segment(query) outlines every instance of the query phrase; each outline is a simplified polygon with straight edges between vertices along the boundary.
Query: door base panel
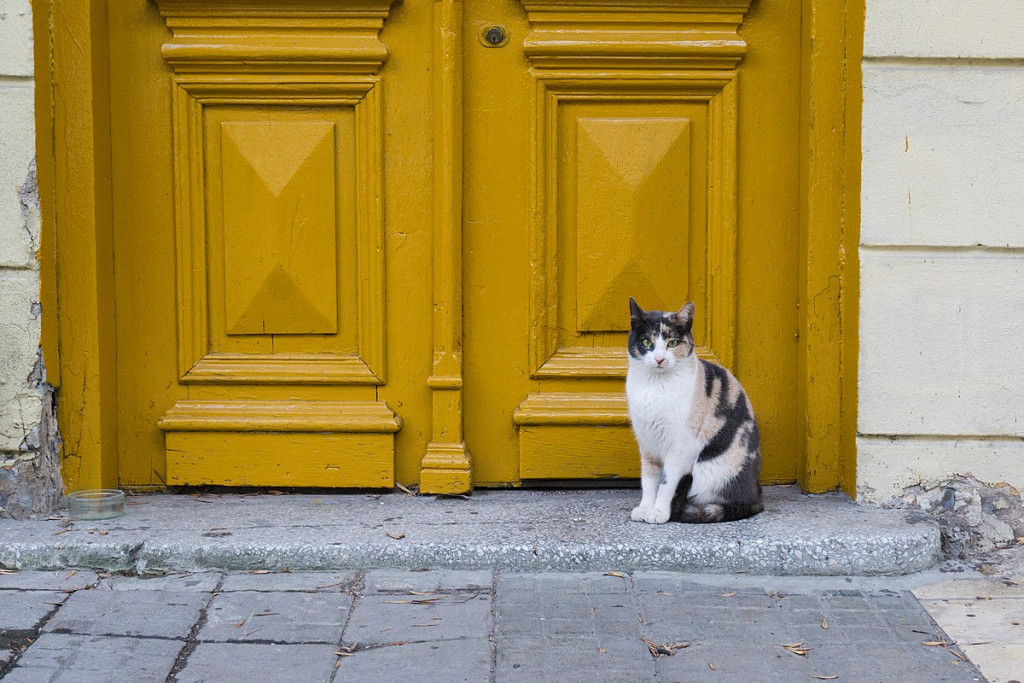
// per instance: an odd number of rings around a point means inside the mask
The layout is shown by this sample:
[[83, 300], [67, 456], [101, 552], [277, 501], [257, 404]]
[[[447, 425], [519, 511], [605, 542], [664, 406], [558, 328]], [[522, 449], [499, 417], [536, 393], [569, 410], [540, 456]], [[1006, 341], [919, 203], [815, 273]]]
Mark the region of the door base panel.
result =
[[639, 460], [636, 443], [631, 430], [626, 399], [624, 394], [551, 392], [532, 394], [521, 403], [514, 415], [519, 438], [520, 478], [524, 480], [545, 479], [634, 479], [639, 477]]
[[399, 418], [382, 402], [304, 402], [298, 401], [226, 402], [183, 401], [174, 406], [158, 424], [166, 433], [167, 485], [279, 486], [300, 487], [389, 488], [394, 486], [395, 433], [401, 426]]

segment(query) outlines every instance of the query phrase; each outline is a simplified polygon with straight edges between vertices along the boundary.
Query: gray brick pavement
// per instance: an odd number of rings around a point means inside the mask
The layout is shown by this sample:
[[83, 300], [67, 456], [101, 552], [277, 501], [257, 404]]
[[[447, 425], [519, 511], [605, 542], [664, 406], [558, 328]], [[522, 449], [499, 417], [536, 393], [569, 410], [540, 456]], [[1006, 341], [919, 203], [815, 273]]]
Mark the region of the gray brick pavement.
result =
[[[280, 681], [364, 681], [377, 679], [429, 681], [556, 681], [793, 681], [832, 676], [849, 681], [983, 681], [955, 647], [923, 643], [950, 642], [910, 593], [892, 590], [826, 590], [813, 583], [805, 590], [775, 591], [768, 576], [761, 586], [734, 587], [729, 575], [699, 584], [686, 575], [667, 572], [495, 574], [489, 571], [441, 571], [376, 570], [364, 572], [190, 574], [152, 578], [34, 573], [0, 575], [0, 628], [6, 634], [11, 653], [0, 655], [0, 672], [6, 681]], [[644, 638], [671, 651], [677, 644], [674, 655], [653, 657]]]

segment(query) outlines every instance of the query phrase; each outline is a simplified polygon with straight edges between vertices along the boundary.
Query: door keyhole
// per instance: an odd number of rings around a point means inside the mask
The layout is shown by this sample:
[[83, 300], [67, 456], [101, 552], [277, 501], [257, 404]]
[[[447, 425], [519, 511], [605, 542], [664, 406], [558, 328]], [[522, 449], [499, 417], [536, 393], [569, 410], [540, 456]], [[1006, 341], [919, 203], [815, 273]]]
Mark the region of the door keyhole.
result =
[[507, 30], [503, 26], [494, 25], [486, 27], [481, 31], [480, 38], [482, 44], [486, 47], [500, 47], [506, 45], [509, 38]]

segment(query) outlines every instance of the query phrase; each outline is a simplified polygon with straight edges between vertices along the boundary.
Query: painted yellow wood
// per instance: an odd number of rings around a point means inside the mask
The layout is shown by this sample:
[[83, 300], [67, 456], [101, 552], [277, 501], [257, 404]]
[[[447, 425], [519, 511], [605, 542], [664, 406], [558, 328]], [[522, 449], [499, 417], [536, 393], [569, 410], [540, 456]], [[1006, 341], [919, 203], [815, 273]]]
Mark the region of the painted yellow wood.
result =
[[[226, 335], [309, 334], [335, 334], [338, 329], [338, 269], [337, 226], [336, 130], [338, 122], [321, 120], [301, 121], [287, 115], [272, 121], [270, 112], [259, 112], [259, 120], [229, 120], [220, 123], [220, 231], [223, 243], [225, 322]], [[207, 138], [212, 148], [217, 144], [212, 135]], [[341, 158], [353, 156], [342, 151]]]
[[632, 431], [629, 427], [595, 426], [590, 427], [568, 426], [525, 426], [519, 432], [521, 478], [525, 480], [548, 479], [599, 479], [606, 480], [639, 478], [640, 464]]
[[283, 486], [306, 487], [393, 488], [394, 438], [392, 434], [354, 433], [255, 432], [169, 431], [167, 435], [168, 485], [213, 484], [231, 486]]
[[[33, 10], [37, 52], [37, 84], [39, 125], [37, 129], [38, 153], [53, 155], [39, 162], [44, 252], [41, 256], [44, 312], [43, 339], [48, 369], [47, 379], [59, 386], [58, 422], [62, 436], [60, 451], [64, 484], [67, 491], [117, 485], [114, 327], [109, 170], [109, 137], [108, 82], [103, 53], [106, 42], [106, 4], [99, 2], [40, 2]], [[39, 55], [40, 45], [50, 54]]]
[[518, 428], [520, 475], [523, 480], [544, 479], [604, 479], [635, 478], [639, 476], [639, 459], [631, 428], [625, 396], [620, 393], [582, 393], [550, 392], [529, 395], [518, 407], [513, 418]]
[[[250, 83], [189, 74], [174, 78], [175, 151], [178, 249], [179, 349], [183, 381], [356, 383], [379, 384], [384, 376], [383, 328], [384, 274], [379, 245], [383, 238], [379, 202], [381, 175], [380, 105], [374, 78], [287, 85], [254, 73]], [[231, 136], [251, 125], [273, 126], [273, 145], [266, 128], [264, 145], [248, 145], [249, 160], [242, 162]], [[277, 326], [247, 328], [238, 318], [262, 302], [279, 306]], [[238, 164], [276, 169], [280, 193], [259, 190], [262, 180], [240, 178]], [[303, 143], [312, 126], [331, 138], [314, 146]], [[310, 354], [317, 354], [318, 373], [307, 372]], [[243, 210], [242, 203], [255, 201], [260, 194], [262, 206]], [[318, 207], [318, 217], [301, 216], [312, 204]], [[246, 212], [265, 217], [258, 224], [246, 217]], [[294, 202], [305, 195], [307, 209]]]
[[420, 490], [426, 493], [451, 494], [467, 493], [472, 487], [472, 460], [463, 436], [462, 281], [463, 256], [462, 245], [463, 122], [462, 77], [463, 6], [461, 0], [436, 0], [432, 21], [432, 67], [435, 75], [431, 90], [434, 113], [433, 136], [433, 358], [431, 374], [427, 382], [432, 398], [431, 440], [422, 462], [420, 477]]
[[385, 404], [378, 402], [292, 401], [234, 402], [181, 401], [171, 408], [157, 424], [167, 434], [167, 484], [190, 484], [373, 487], [392, 487], [394, 483], [394, 433], [400, 429], [401, 422]]
[[[45, 235], [53, 236], [53, 267], [43, 264], [44, 289], [55, 293], [45, 315], [47, 353], [59, 366], [66, 477], [70, 485], [162, 486], [173, 482], [262, 482], [268, 485], [387, 485], [388, 477], [441, 493], [548, 477], [634, 476], [607, 459], [630, 448], [622, 397], [628, 295], [653, 308], [697, 300], [699, 351], [730, 366], [745, 384], [762, 423], [765, 481], [795, 481], [813, 488], [853, 485], [855, 447], [857, 98], [828, 94], [856, 92], [860, 1], [831, 6], [818, 0], [685, 0], [403, 3], [392, 13], [389, 0], [110, 0], [49, 3], [37, 16], [37, 43], [51, 51], [35, 63], [60, 94], [60, 106], [40, 107], [40, 138], [58, 142], [40, 166]], [[486, 47], [478, 35], [497, 24], [510, 36], [501, 47]], [[353, 407], [385, 404], [393, 414], [373, 421]], [[308, 201], [294, 225], [280, 218], [291, 201]], [[368, 432], [342, 428], [361, 421], [378, 425]]]
[[515, 425], [608, 425], [629, 426], [630, 422], [626, 397], [621, 393], [592, 393], [547, 392], [528, 395], [517, 408], [513, 416]]
[[[802, 455], [798, 459], [798, 480], [805, 490], [818, 493], [841, 485], [853, 495], [855, 471], [853, 464], [856, 401], [843, 395], [856, 393], [856, 316], [848, 297], [855, 301], [858, 281], [857, 243], [848, 233], [856, 234], [859, 223], [858, 201], [849, 181], [860, 187], [851, 152], [859, 150], [859, 116], [851, 122], [850, 111], [860, 112], [859, 72], [862, 33], [857, 3], [843, 4], [805, 0], [803, 83], [804, 92], [801, 119], [801, 186], [805, 200], [801, 205], [801, 225], [800, 302], [801, 320], [799, 400]], [[855, 37], [848, 34], [848, 26], [859, 32]]]
[[[483, 485], [562, 476], [576, 453], [560, 431], [554, 449], [540, 446], [546, 432], [524, 422], [544, 395], [621, 393], [626, 370], [627, 300], [632, 294], [649, 308], [675, 308], [692, 299], [699, 305], [695, 333], [700, 354], [730, 367], [746, 385], [760, 417], [765, 446], [763, 480], [781, 482], [796, 480], [798, 283], [800, 176], [800, 2], [749, 3], [539, 2], [521, 1], [526, 15], [467, 6], [467, 25], [479, 31], [490, 22], [507, 26], [514, 42], [522, 36], [528, 71], [516, 53], [464, 40], [466, 84], [501, 82], [502, 89], [465, 87], [465, 288], [465, 419], [475, 481]], [[600, 409], [589, 406], [558, 416], [581, 445]], [[485, 133], [501, 129], [505, 146]]]
[[393, 433], [400, 429], [401, 421], [383, 402], [297, 401], [250, 401], [228, 402], [200, 401], [180, 401], [165, 413], [157, 426], [166, 431], [201, 431], [364, 432]]

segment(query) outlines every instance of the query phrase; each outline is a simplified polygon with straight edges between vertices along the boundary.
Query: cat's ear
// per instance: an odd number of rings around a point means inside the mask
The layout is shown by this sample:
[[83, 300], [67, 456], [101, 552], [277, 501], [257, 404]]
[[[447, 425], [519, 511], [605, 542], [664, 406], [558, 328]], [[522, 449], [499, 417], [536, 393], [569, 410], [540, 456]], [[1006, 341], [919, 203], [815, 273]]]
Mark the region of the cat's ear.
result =
[[636, 302], [634, 298], [630, 297], [629, 302], [630, 309], [631, 319], [637, 321], [643, 321], [645, 317], [645, 313]]
[[675, 315], [678, 325], [688, 331], [693, 328], [692, 327], [695, 311], [695, 305], [692, 301], [687, 303], [677, 311]]

